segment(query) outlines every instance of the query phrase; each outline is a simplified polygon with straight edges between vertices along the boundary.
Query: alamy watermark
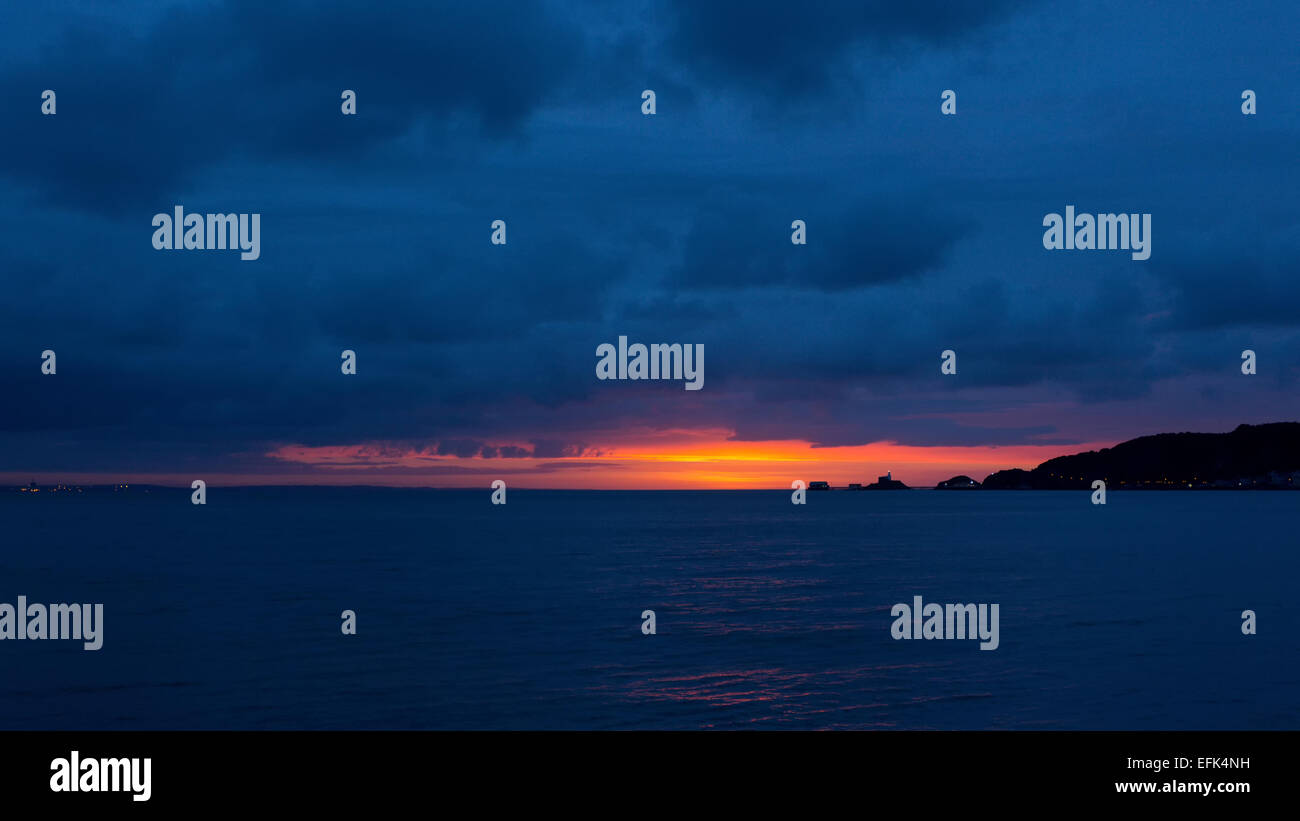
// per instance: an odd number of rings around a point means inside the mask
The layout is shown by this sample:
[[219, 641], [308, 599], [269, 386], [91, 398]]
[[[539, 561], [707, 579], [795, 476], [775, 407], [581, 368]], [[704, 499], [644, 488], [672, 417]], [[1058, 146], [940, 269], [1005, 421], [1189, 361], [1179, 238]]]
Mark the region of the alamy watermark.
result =
[[241, 250], [240, 259], [246, 261], [257, 260], [260, 256], [260, 214], [185, 214], [182, 205], [176, 205], [173, 214], [159, 213], [154, 216], [152, 224], [155, 229], [152, 240], [155, 250]]
[[1064, 218], [1059, 213], [1048, 213], [1043, 219], [1043, 226], [1047, 228], [1043, 237], [1043, 247], [1050, 250], [1131, 250], [1133, 260], [1147, 260], [1151, 253], [1151, 214], [1076, 214], [1073, 204], [1066, 207]]
[[67, 758], [58, 757], [51, 761], [50, 789], [54, 792], [126, 792], [132, 794], [132, 800], [138, 802], [148, 801], [151, 796], [151, 758], [81, 758], [78, 750], [72, 750]]
[[41, 639], [82, 640], [84, 650], [91, 651], [100, 650], [103, 642], [103, 604], [70, 604], [60, 603], [47, 605], [40, 603], [28, 604], [26, 596], [18, 595], [16, 606], [7, 602], [0, 603], [0, 639], [31, 640]]
[[627, 336], [618, 336], [618, 348], [609, 343], [600, 344], [595, 351], [599, 360], [596, 367], [597, 378], [601, 380], [658, 380], [663, 379], [686, 380], [685, 390], [701, 390], [704, 382], [703, 344], [663, 344], [655, 343], [648, 346], [641, 343], [627, 344]]
[[894, 605], [890, 614], [896, 618], [891, 627], [891, 634], [894, 640], [929, 639], [980, 639], [980, 650], [996, 650], [999, 645], [999, 604], [923, 604], [922, 596], [914, 596], [912, 605], [900, 603]]

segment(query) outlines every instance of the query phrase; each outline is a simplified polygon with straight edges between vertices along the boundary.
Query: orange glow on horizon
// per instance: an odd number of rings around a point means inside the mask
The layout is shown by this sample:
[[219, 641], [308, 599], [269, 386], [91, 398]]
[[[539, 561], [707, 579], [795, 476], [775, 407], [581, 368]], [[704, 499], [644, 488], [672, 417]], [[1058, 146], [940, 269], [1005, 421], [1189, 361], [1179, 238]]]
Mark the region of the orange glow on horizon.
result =
[[[405, 487], [486, 488], [496, 479], [504, 479], [511, 488], [621, 490], [789, 489], [792, 481], [826, 481], [839, 488], [852, 483], [870, 484], [887, 472], [912, 487], [932, 487], [938, 482], [962, 473], [980, 481], [996, 470], [1033, 467], [1053, 457], [1112, 446], [1115, 442], [1039, 445], [922, 447], [888, 442], [838, 447], [816, 447], [804, 440], [737, 441], [727, 429], [670, 429], [610, 432], [592, 436], [599, 444], [573, 447], [556, 456], [466, 457], [437, 453], [436, 447], [415, 448], [380, 442], [325, 446], [281, 445], [264, 454], [264, 468], [240, 473], [210, 471], [200, 475], [212, 486], [269, 485], [365, 485]], [[187, 487], [197, 475], [163, 473], [0, 473], [0, 483], [26, 485], [29, 480], [91, 484], [137, 483]], [[495, 444], [496, 452], [527, 453], [533, 450], [528, 443]]]
[[1112, 446], [1113, 442], [1052, 445], [922, 447], [886, 442], [840, 447], [816, 447], [802, 440], [740, 441], [729, 439], [730, 430], [676, 430], [619, 434], [618, 444], [591, 446], [561, 457], [455, 457], [427, 449], [397, 448], [381, 443], [315, 447], [288, 444], [265, 454], [283, 466], [298, 465], [320, 478], [335, 473], [329, 484], [341, 483], [344, 475], [353, 483], [454, 487], [485, 485], [497, 477], [522, 488], [611, 489], [788, 489], [792, 480], [827, 481], [838, 487], [854, 482], [869, 484], [888, 471], [911, 486], [926, 487], [961, 473], [980, 481], [996, 470], [1018, 467], [1029, 468], [1058, 455]]

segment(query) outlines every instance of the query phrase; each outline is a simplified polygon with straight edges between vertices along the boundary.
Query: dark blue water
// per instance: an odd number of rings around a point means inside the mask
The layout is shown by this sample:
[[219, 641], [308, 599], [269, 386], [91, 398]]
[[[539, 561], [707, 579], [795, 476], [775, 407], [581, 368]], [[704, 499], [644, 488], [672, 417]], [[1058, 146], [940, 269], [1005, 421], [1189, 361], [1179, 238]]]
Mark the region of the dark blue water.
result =
[[[0, 727], [53, 729], [324, 728], [943, 728], [1191, 729], [1300, 728], [1300, 623], [1295, 600], [1300, 557], [1295, 538], [1300, 493], [1112, 492], [1103, 508], [1080, 492], [814, 493], [798, 508], [785, 492], [510, 492], [507, 506], [491, 506], [488, 491], [210, 488], [206, 507], [192, 506], [187, 490], [51, 496], [1, 493], [0, 601], [103, 602], [104, 649], [88, 653], [75, 641], [0, 641]], [[973, 641], [894, 641], [889, 608], [916, 595], [930, 601], [999, 603], [1001, 647], [982, 652]], [[339, 632], [343, 609], [357, 611], [357, 636]], [[1242, 610], [1258, 613], [1258, 635], [1241, 634]], [[640, 613], [656, 610], [658, 635], [642, 635]]]

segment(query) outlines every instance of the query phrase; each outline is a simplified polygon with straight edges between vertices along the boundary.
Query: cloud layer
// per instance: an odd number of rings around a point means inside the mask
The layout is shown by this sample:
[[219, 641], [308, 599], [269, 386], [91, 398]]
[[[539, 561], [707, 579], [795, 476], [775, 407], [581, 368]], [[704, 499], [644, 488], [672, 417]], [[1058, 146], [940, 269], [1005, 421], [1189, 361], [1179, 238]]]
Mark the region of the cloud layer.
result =
[[[1295, 206], [1300, 80], [1292, 39], [1300, 14], [1292, 3], [1248, 2], [1230, 12], [1199, 8], [1173, 18], [1118, 2], [1068, 9], [1033, 3], [761, 3], [279, 4], [172, 2], [109, 10], [70, 3], [20, 10], [0, 35], [0, 196], [10, 220], [0, 255], [0, 472], [284, 472], [288, 453], [412, 454], [447, 460], [595, 460], [631, 449], [628, 431], [715, 431], [737, 443], [800, 441], [819, 449], [889, 442], [920, 448], [1070, 446], [1167, 430], [1229, 430], [1237, 424], [1294, 418], [1300, 314], [1300, 224]], [[595, 380], [595, 348], [622, 335], [644, 342], [700, 342], [708, 349], [706, 389]], [[152, 250], [150, 217], [179, 203], [193, 211], [262, 213], [263, 257]], [[1073, 203], [1079, 210], [1153, 213], [1153, 257], [1043, 250], [1041, 218]], [[1243, 348], [1258, 351], [1260, 375], [1243, 378], [1237, 366]], [[939, 115], [940, 90], [958, 90], [958, 116]], [[40, 116], [40, 91], [58, 91], [58, 115]], [[1239, 113], [1242, 88], [1259, 93], [1259, 115]], [[958, 351], [958, 376], [940, 375], [939, 353]], [[358, 116], [339, 114], [343, 88], [357, 90]], [[39, 353], [57, 350], [58, 376], [41, 376]], [[508, 245], [489, 244], [492, 220], [508, 221]], [[358, 375], [339, 374], [341, 350], [357, 351]], [[640, 114], [642, 89], [658, 91], [658, 114]], [[792, 220], [806, 221], [808, 245], [790, 245]]]

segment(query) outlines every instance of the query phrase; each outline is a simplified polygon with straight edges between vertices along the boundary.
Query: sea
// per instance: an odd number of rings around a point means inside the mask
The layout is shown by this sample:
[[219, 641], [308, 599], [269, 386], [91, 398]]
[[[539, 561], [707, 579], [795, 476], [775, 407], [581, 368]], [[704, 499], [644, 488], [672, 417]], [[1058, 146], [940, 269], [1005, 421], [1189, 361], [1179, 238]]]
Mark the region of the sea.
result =
[[[208, 487], [206, 505], [191, 505], [189, 490], [132, 487], [121, 492], [0, 493], [0, 602], [103, 603], [103, 649], [86, 652], [79, 641], [0, 640], [0, 727], [8, 729], [413, 729], [576, 730], [1069, 729], [1073, 730], [1300, 729], [1298, 492], [1110, 491], [1105, 505], [1091, 504], [1091, 491], [808, 492], [806, 505], [791, 504], [791, 491], [509, 491], [506, 505], [492, 505], [490, 490]], [[998, 649], [981, 651], [978, 640], [893, 639], [891, 607], [919, 596], [927, 603], [997, 603], [1000, 611]], [[341, 630], [346, 610], [355, 613], [355, 635]], [[1254, 634], [1242, 632], [1247, 609], [1255, 613]], [[655, 632], [643, 632], [646, 610], [654, 611]]]

